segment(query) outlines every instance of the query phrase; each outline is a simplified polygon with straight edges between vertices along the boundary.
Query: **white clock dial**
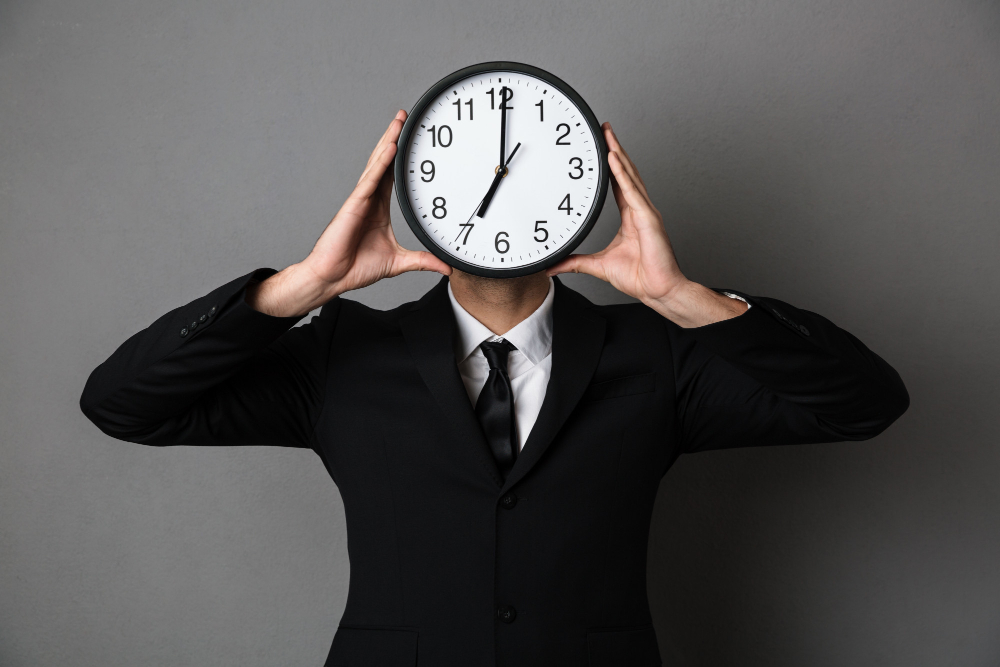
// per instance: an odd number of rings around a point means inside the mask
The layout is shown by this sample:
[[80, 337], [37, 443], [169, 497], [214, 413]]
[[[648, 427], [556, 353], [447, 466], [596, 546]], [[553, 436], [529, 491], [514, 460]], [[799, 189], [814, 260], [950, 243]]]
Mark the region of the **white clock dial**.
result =
[[[590, 228], [591, 214], [603, 203], [602, 170], [606, 169], [595, 125], [569, 96], [546, 79], [516, 71], [492, 71], [459, 78], [412, 112], [411, 129], [405, 145], [401, 145], [402, 187], [412, 215], [426, 238], [438, 248], [437, 254], [451, 264], [507, 272], [537, 264], [578, 243]], [[501, 141], [506, 172], [493, 187], [501, 162]], [[501, 138], [502, 118], [507, 121]]]

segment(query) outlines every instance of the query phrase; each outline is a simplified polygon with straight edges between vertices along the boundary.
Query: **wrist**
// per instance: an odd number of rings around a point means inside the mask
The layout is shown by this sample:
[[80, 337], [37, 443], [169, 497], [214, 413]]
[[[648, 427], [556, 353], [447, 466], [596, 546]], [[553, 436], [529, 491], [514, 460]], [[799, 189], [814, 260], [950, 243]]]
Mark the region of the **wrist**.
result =
[[683, 328], [691, 328], [703, 326], [741, 315], [748, 309], [748, 305], [742, 301], [730, 298], [692, 281], [685, 281], [674, 288], [665, 296], [644, 302], [660, 314]]
[[277, 317], [302, 317], [339, 294], [332, 285], [320, 279], [305, 264], [299, 263], [289, 266], [259, 283], [248, 286], [245, 295], [245, 302], [257, 311]]

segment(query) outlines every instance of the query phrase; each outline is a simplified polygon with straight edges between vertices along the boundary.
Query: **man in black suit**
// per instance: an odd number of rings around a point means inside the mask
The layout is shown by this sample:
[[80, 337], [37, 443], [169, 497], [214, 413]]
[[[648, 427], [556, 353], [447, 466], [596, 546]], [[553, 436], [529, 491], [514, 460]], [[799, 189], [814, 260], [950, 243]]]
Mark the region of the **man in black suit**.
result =
[[[101, 430], [115, 438], [147, 445], [279, 445], [312, 448], [340, 489], [346, 510], [351, 566], [350, 593], [326, 665], [411, 666], [648, 666], [660, 664], [645, 587], [647, 535], [658, 483], [680, 453], [727, 447], [862, 440], [879, 434], [908, 408], [909, 397], [897, 372], [856, 338], [821, 316], [774, 299], [708, 288], [686, 279], [677, 265], [664, 226], [635, 167], [607, 124], [604, 128], [622, 227], [607, 249], [591, 256], [571, 256], [547, 272], [509, 280], [482, 279], [453, 270], [429, 253], [404, 250], [394, 239], [389, 217], [393, 159], [405, 112], [400, 112], [379, 141], [355, 190], [304, 260], [281, 271], [258, 269], [166, 314], [123, 344], [87, 381], [80, 408]], [[373, 310], [339, 295], [410, 270], [433, 270], [448, 276], [418, 301], [387, 311]], [[642, 303], [598, 307], [549, 276], [571, 271], [594, 274]], [[292, 326], [320, 305], [322, 312], [300, 328]]]

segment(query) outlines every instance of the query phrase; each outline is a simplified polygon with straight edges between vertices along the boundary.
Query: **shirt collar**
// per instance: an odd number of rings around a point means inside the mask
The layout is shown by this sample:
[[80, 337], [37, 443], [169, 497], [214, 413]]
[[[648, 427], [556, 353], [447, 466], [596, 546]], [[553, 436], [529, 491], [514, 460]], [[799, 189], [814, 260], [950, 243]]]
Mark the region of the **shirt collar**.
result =
[[[555, 292], [553, 280], [550, 276], [548, 292], [544, 300], [534, 312], [502, 336], [513, 344], [532, 364], [536, 364], [551, 354], [552, 342], [552, 307]], [[456, 361], [461, 363], [478, 350], [481, 343], [498, 337], [462, 307], [455, 297], [449, 281], [448, 293], [456, 319], [458, 331], [456, 342]]]

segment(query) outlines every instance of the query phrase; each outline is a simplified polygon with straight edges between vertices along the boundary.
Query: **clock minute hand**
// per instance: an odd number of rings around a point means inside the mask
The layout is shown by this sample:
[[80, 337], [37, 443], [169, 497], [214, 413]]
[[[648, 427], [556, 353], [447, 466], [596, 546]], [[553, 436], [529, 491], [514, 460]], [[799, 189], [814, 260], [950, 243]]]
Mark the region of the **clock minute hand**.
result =
[[508, 171], [507, 167], [522, 143], [519, 142], [504, 163], [498, 169], [494, 179], [478, 211], [477, 216], [483, 218], [497, 190], [502, 179], [506, 175]]
[[505, 161], [505, 146], [507, 99], [503, 92], [507, 89], [506, 88], [505, 86], [500, 89], [501, 103], [501, 119], [500, 142], [500, 156], [498, 165], [504, 165]]

